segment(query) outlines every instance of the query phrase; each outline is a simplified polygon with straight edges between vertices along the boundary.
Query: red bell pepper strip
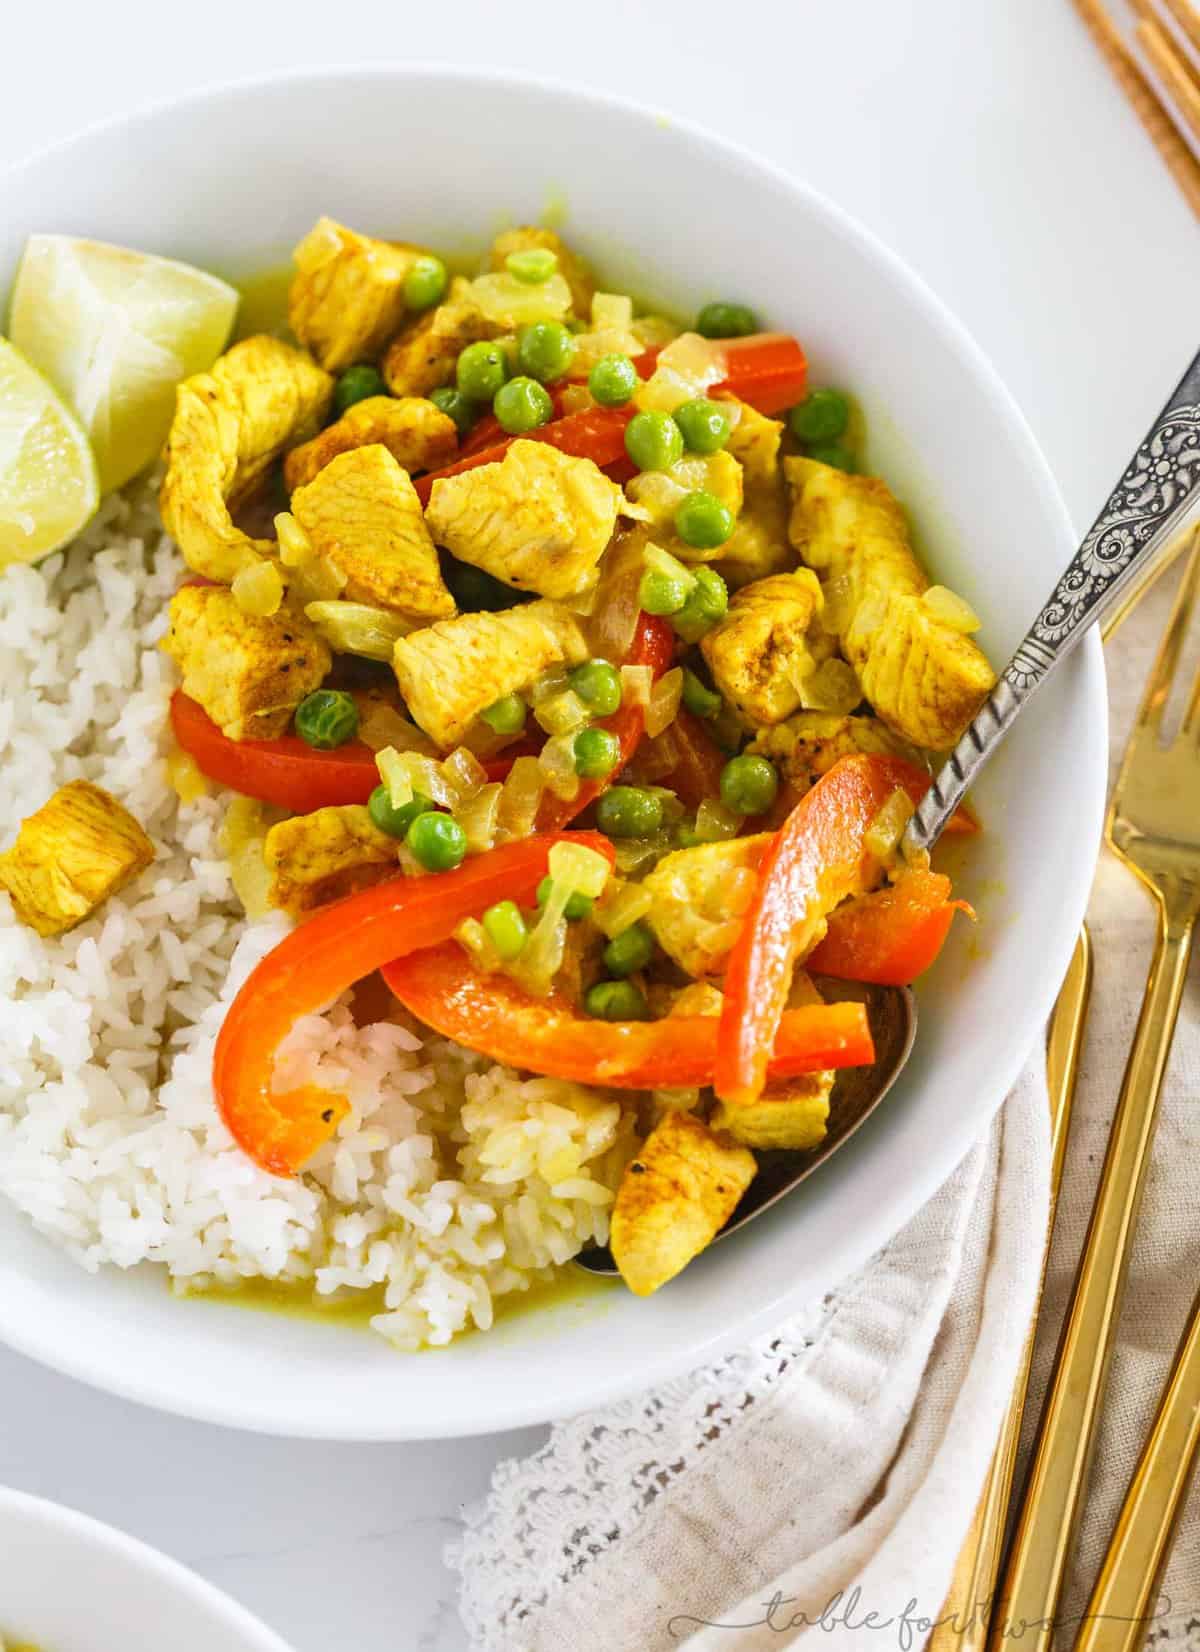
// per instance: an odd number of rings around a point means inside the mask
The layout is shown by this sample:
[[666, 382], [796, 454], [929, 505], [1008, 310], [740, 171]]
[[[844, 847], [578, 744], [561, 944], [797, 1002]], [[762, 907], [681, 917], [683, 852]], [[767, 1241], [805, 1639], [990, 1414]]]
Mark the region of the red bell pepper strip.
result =
[[[617, 711], [596, 724], [616, 735], [620, 753], [617, 763], [605, 779], [583, 781], [572, 800], [562, 799], [549, 792], [544, 793], [537, 815], [538, 830], [543, 832], [560, 830], [614, 783], [637, 749], [645, 730], [645, 707], [641, 705], [622, 705]], [[641, 611], [627, 664], [649, 666], [656, 681], [669, 669], [674, 659], [676, 635], [665, 619]]]
[[825, 938], [806, 959], [806, 969], [835, 977], [895, 986], [908, 985], [933, 964], [941, 949], [957, 910], [974, 916], [967, 902], [950, 899], [951, 883], [946, 876], [929, 872], [907, 871], [893, 885], [849, 901], [832, 915]]
[[[807, 363], [799, 341], [787, 334], [757, 334], [721, 342], [727, 371], [724, 378], [712, 386], [712, 393], [729, 392], [764, 413], [775, 414], [801, 400], [806, 386]], [[620, 408], [594, 407], [560, 417], [528, 433], [528, 439], [547, 442], [571, 456], [591, 458], [602, 470], [625, 461], [624, 428], [638, 410], [634, 402]], [[463, 445], [459, 459], [451, 465], [416, 479], [414, 485], [423, 504], [427, 502], [434, 482], [501, 459], [516, 436], [505, 436], [484, 417]], [[658, 351], [648, 351], [634, 361], [642, 373], [652, 372]]]
[[306, 813], [326, 805], [365, 803], [379, 782], [373, 751], [359, 740], [328, 752], [315, 749], [293, 734], [266, 741], [234, 741], [225, 736], [196, 702], [178, 689], [172, 697], [170, 714], [173, 731], [180, 746], [189, 753], [206, 776], [241, 793], [296, 813]]
[[[276, 946], [250, 974], [227, 1013], [214, 1053], [213, 1086], [220, 1114], [240, 1146], [261, 1167], [279, 1176], [293, 1175], [334, 1132], [350, 1106], [346, 1097], [310, 1084], [280, 1095], [273, 1092], [274, 1054], [298, 1018], [321, 1009], [356, 982], [406, 951], [433, 946], [449, 937], [461, 921], [503, 898], [531, 901], [548, 867], [548, 851], [561, 837], [543, 835], [506, 845], [472, 858], [454, 871], [421, 878], [397, 877], [324, 907]], [[568, 839], [599, 851], [613, 864], [612, 844], [597, 833], [574, 833]]]
[[786, 1002], [795, 962], [812, 947], [824, 919], [848, 896], [865, 893], [878, 879], [881, 869], [866, 850], [867, 831], [894, 790], [911, 782], [912, 766], [893, 758], [862, 755], [842, 758], [808, 791], [769, 844], [761, 863], [758, 884], [728, 962], [714, 1082], [719, 1096], [735, 1105], [749, 1105], [759, 1098], [766, 1080], [768, 1059]]
[[[633, 1089], [707, 1085], [712, 1078], [717, 1042], [717, 1017], [669, 1016], [654, 1022], [611, 1023], [585, 1016], [560, 999], [534, 999], [506, 976], [480, 973], [454, 941], [408, 955], [384, 966], [384, 979], [400, 1001], [434, 1030], [507, 1065], [581, 1083]], [[782, 1015], [769, 1066], [771, 1076], [780, 1079], [815, 1070], [870, 1064], [875, 1055], [865, 1008], [856, 1002], [804, 1007]]]

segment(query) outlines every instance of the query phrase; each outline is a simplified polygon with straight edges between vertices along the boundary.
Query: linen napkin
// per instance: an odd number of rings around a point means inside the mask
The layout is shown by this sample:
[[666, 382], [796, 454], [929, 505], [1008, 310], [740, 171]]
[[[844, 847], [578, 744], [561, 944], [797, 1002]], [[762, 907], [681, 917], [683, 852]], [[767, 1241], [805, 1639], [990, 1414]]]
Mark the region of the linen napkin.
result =
[[[1040, 1048], [992, 1127], [935, 1197], [868, 1265], [834, 1292], [747, 1349], [630, 1401], [560, 1423], [532, 1458], [502, 1464], [447, 1558], [461, 1573], [461, 1613], [475, 1652], [655, 1652], [687, 1642], [690, 1652], [758, 1652], [790, 1645], [849, 1649], [920, 1648], [938, 1617], [1004, 1414], [1033, 1305], [1043, 1248], [1048, 1191], [1048, 1103]], [[1200, 1124], [1188, 1102], [1200, 1077], [1200, 1000], [1190, 987], [1166, 1090], [1082, 1535], [1062, 1606], [1064, 1641], [1069, 1645], [1200, 1275]], [[1099, 867], [1090, 910], [1097, 974], [1036, 1354], [1027, 1425], [1036, 1415], [1084, 1232], [1148, 964], [1154, 924], [1148, 896], [1108, 855]], [[1165, 578], [1109, 647], [1114, 755], [1118, 757], [1165, 619], [1174, 578]], [[1185, 1518], [1148, 1641], [1154, 1652], [1200, 1649], [1200, 1519]]]

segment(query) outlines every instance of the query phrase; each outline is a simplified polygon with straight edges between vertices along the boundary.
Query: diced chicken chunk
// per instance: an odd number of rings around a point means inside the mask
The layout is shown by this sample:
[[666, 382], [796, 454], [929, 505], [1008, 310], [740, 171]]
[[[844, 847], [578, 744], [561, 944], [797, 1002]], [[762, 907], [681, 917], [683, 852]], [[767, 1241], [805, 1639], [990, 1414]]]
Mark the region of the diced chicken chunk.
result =
[[501, 233], [494, 242], [489, 255], [489, 268], [495, 271], [503, 270], [507, 258], [511, 253], [536, 248], [544, 248], [556, 253], [558, 270], [570, 286], [572, 310], [579, 318], [588, 318], [595, 287], [586, 265], [553, 230], [532, 226], [521, 226]]
[[309, 484], [298, 489], [292, 499], [292, 513], [319, 557], [347, 578], [343, 596], [346, 600], [395, 610], [418, 621], [445, 618], [455, 613], [455, 603], [442, 579], [438, 559], [417, 494], [407, 474], [384, 445], [358, 447], [333, 458]]
[[[743, 1105], [718, 1100], [712, 1119], [713, 1126], [747, 1146], [760, 1149], [810, 1150], [825, 1138], [831, 1095], [836, 1075], [831, 1069], [796, 1075], [767, 1086], [757, 1100]], [[789, 997], [789, 1008], [824, 1002], [821, 995], [805, 970], [796, 971]]]
[[376, 358], [400, 326], [406, 311], [403, 282], [421, 252], [417, 249], [365, 236], [323, 216], [296, 247], [293, 255], [297, 270], [289, 291], [288, 320], [294, 334], [329, 372], [338, 372], [352, 364]]
[[448, 384], [454, 379], [458, 354], [469, 344], [497, 337], [499, 327], [485, 317], [471, 295], [469, 282], [456, 277], [445, 301], [406, 326], [393, 340], [383, 360], [382, 373], [393, 396], [428, 396], [432, 390]]
[[749, 749], [770, 759], [795, 793], [803, 794], [842, 757], [857, 754], [914, 756], [912, 749], [900, 740], [878, 719], [870, 716], [840, 715], [825, 712], [801, 711], [774, 727], [760, 731]]
[[517, 439], [500, 460], [434, 482], [425, 516], [435, 539], [461, 560], [483, 569], [511, 586], [557, 599], [585, 592], [596, 580], [598, 563], [613, 534], [622, 493], [590, 459], [570, 457], [546, 443]]
[[482, 711], [504, 695], [524, 689], [553, 664], [577, 664], [588, 656], [588, 645], [574, 615], [554, 602], [538, 601], [503, 611], [465, 614], [414, 632], [396, 642], [393, 659], [397, 681], [414, 721], [445, 751], [456, 747]]
[[310, 483], [333, 458], [347, 451], [379, 443], [409, 472], [441, 468], [454, 458], [458, 449], [458, 435], [453, 420], [426, 398], [380, 396], [365, 398], [351, 406], [343, 416], [310, 441], [288, 453], [283, 469], [289, 492]]
[[398, 841], [375, 826], [365, 805], [328, 806], [277, 823], [267, 832], [263, 852], [270, 881], [267, 898], [270, 905], [297, 915], [398, 874]]
[[912, 550], [904, 512], [882, 480], [849, 474], [807, 458], [788, 458], [784, 467], [794, 498], [788, 531], [803, 560], [828, 582], [832, 614], [846, 658], [857, 671], [866, 697], [880, 718], [898, 735], [924, 748], [944, 751], [955, 744], [997, 680], [986, 658], [970, 637], [949, 627], [921, 600], [930, 583]]
[[718, 397], [729, 409], [733, 426], [725, 449], [742, 465], [745, 483], [773, 483], [782, 480], [779, 455], [784, 426], [781, 421], [770, 418], [732, 395]]
[[722, 974], [757, 883], [757, 867], [771, 836], [763, 833], [677, 850], [665, 856], [643, 881], [643, 887], [653, 896], [653, 905], [646, 919], [661, 947], [690, 975], [697, 978]]
[[689, 1112], [674, 1109], [665, 1115], [624, 1171], [611, 1215], [610, 1246], [614, 1260], [631, 1291], [640, 1296], [650, 1295], [678, 1273], [713, 1240], [733, 1212], [755, 1174], [757, 1164], [750, 1150], [715, 1132]]
[[38, 810], [23, 821], [14, 844], [0, 856], [0, 886], [9, 892], [17, 918], [45, 937], [63, 933], [82, 922], [154, 860], [154, 846], [135, 818], [109, 793], [88, 781], [74, 781], [63, 786]]
[[159, 496], [164, 525], [179, 545], [190, 568], [206, 577], [229, 583], [245, 564], [275, 551], [273, 542], [255, 540], [234, 525], [229, 511], [250, 494], [282, 451], [310, 436], [324, 418], [332, 398], [333, 380], [304, 353], [272, 337], [255, 336], [235, 344], [210, 370], [181, 382], [176, 391], [176, 408], [166, 448], [167, 467]]
[[756, 581], [735, 592], [726, 615], [702, 639], [701, 647], [717, 688], [749, 723], [766, 727], [784, 720], [802, 704], [800, 682], [814, 671], [819, 653], [828, 641], [820, 630], [819, 617], [823, 602], [819, 581], [810, 570], [801, 569]]
[[244, 615], [229, 591], [217, 586], [185, 586], [170, 600], [170, 626], [160, 646], [180, 667], [184, 692], [197, 701], [228, 737], [236, 741], [273, 738], [285, 731], [297, 704], [322, 683], [332, 664], [331, 652], [307, 620], [284, 609], [269, 618]]
[[732, 396], [724, 396], [735, 420], [726, 451], [742, 465], [744, 486], [743, 505], [732, 535], [721, 548], [716, 566], [732, 589], [758, 579], [794, 566], [797, 559], [787, 537], [787, 498], [779, 452], [783, 424], [767, 417]]

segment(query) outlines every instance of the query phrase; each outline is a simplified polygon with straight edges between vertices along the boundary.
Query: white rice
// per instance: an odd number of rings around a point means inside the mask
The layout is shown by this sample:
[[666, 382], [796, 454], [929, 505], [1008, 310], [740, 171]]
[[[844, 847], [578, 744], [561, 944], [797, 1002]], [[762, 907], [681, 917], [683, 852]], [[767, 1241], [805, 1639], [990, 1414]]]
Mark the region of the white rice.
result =
[[319, 1298], [376, 1290], [384, 1305], [371, 1323], [400, 1348], [445, 1343], [462, 1330], [491, 1325], [494, 1299], [544, 1279], [585, 1245], [606, 1240], [609, 1208], [621, 1167], [632, 1151], [632, 1119], [615, 1098], [556, 1080], [523, 1079], [456, 1046], [392, 1022], [357, 1028], [344, 1004], [300, 1023], [281, 1054], [281, 1081], [313, 1080], [351, 1095], [351, 1116], [295, 1182], [260, 1172], [233, 1143], [215, 1109], [210, 1080], [212, 1048], [226, 1006], [254, 964], [288, 927], [282, 918], [246, 925], [217, 842], [226, 796], [181, 805], [166, 779], [167, 711], [175, 670], [156, 647], [183, 562], [162, 531], [149, 487], [108, 499], [80, 542], [41, 566], [0, 573], [0, 848], [10, 843], [21, 820], [67, 780], [87, 777], [120, 798], [153, 837], [158, 856], [142, 876], [70, 934], [46, 941], [18, 922], [0, 890], [0, 1191], [87, 1268], [161, 1263], [180, 1289], [195, 1290], [256, 1278], [311, 1283]]

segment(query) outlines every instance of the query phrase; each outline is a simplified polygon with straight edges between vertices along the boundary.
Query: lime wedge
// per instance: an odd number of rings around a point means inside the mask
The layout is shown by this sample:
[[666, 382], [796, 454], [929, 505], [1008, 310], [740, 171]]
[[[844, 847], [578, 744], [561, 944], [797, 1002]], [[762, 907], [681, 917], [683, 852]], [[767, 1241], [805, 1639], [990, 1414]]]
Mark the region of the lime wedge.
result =
[[95, 512], [100, 496], [95, 462], [85, 432], [51, 386], [6, 339], [0, 338], [0, 570], [12, 563], [34, 562], [54, 551], [77, 534]]
[[182, 263], [97, 242], [56, 235], [34, 235], [27, 241], [13, 290], [10, 339], [51, 382], [76, 413], [92, 444], [103, 492], [118, 487], [151, 463], [162, 447], [173, 415], [175, 386], [181, 379], [210, 367], [229, 339], [238, 303], [238, 291], [212, 275]]

